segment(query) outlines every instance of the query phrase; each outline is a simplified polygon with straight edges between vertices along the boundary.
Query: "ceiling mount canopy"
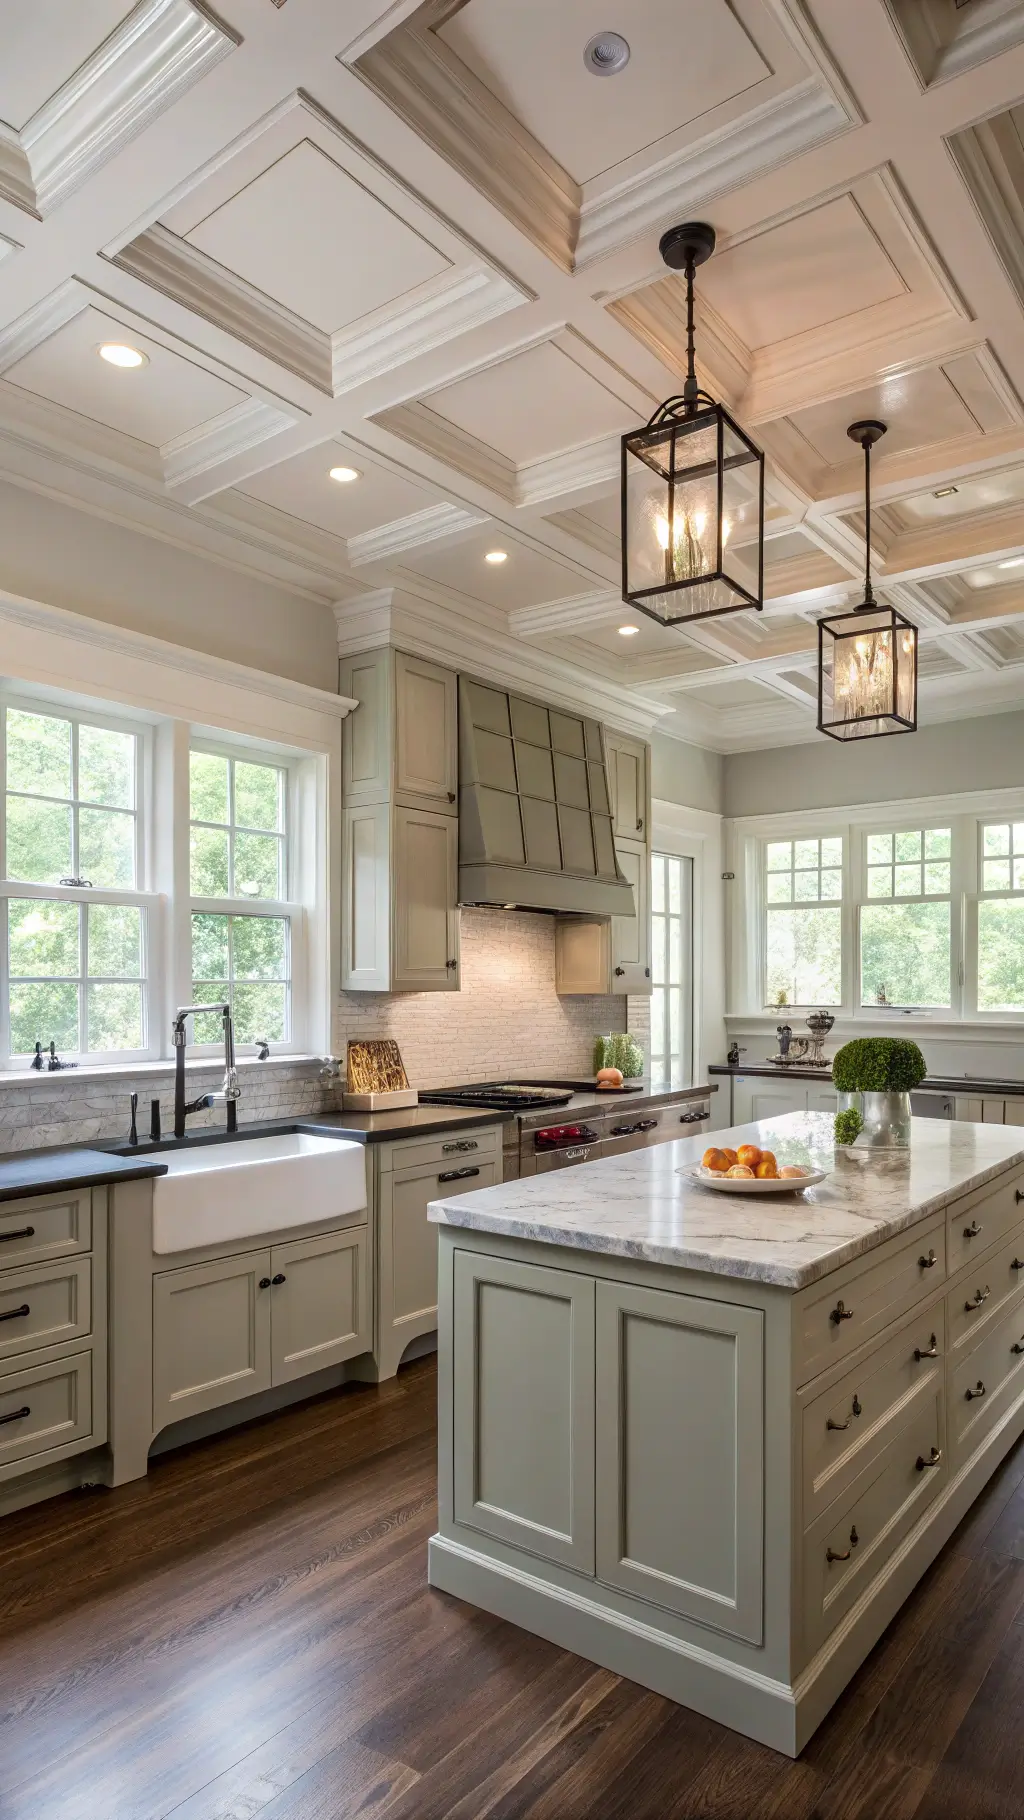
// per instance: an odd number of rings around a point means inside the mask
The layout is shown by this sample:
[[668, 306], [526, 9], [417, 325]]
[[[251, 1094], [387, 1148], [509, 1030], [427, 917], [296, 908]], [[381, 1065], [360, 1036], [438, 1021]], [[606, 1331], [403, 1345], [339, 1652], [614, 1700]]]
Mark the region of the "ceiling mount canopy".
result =
[[862, 420], [850, 425], [846, 434], [863, 448], [865, 464], [865, 577], [863, 602], [848, 613], [819, 621], [818, 729], [839, 741], [862, 739], [917, 730], [917, 628], [890, 605], [876, 602], [871, 577], [871, 508], [870, 461], [872, 448], [886, 432], [887, 426], [878, 420]]
[[660, 240], [660, 253], [667, 267], [686, 275], [687, 367], [682, 393], [661, 403], [646, 425], [622, 438], [621, 497], [622, 592], [623, 599], [661, 624], [674, 625], [763, 605], [764, 456], [726, 409], [698, 387], [695, 365], [694, 324], [694, 272], [715, 252], [715, 230], [707, 223], [687, 223], [668, 230]]

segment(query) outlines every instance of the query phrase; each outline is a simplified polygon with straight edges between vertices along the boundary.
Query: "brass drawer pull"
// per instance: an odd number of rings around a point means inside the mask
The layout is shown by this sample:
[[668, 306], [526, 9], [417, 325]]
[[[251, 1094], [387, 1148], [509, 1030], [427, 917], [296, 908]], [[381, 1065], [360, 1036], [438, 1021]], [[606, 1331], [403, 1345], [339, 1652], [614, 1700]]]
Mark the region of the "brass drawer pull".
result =
[[942, 1461], [942, 1450], [933, 1446], [930, 1452], [930, 1456], [927, 1460], [919, 1454], [916, 1463], [916, 1470], [920, 1472], [929, 1469], [937, 1467]]
[[851, 1408], [851, 1415], [843, 1422], [838, 1422], [829, 1417], [826, 1424], [827, 1430], [844, 1431], [849, 1428], [852, 1418], [861, 1416], [862, 1406], [855, 1392]]
[[921, 1269], [929, 1269], [935, 1266], [938, 1261], [935, 1254], [934, 1249], [930, 1248], [927, 1256], [921, 1256], [918, 1261]]
[[937, 1340], [937, 1336], [933, 1333], [930, 1337], [930, 1345], [929, 1350], [915, 1349], [914, 1358], [915, 1362], [920, 1362], [924, 1359], [938, 1357]]
[[842, 1322], [853, 1318], [855, 1311], [846, 1309], [844, 1301], [840, 1298], [829, 1316], [830, 1323], [838, 1326]]
[[981, 1307], [991, 1294], [990, 1286], [986, 1285], [984, 1289], [977, 1289], [972, 1300], [965, 1302], [964, 1306], [965, 1312], [972, 1312]]
[[23, 1406], [23, 1407], [8, 1414], [0, 1416], [0, 1425], [8, 1424], [26, 1418], [30, 1415], [31, 1411], [29, 1406]]
[[21, 1229], [14, 1230], [0, 1234], [0, 1243], [14, 1242], [20, 1239], [30, 1238], [35, 1236], [35, 1228], [31, 1225]]
[[974, 1400], [985, 1396], [987, 1392], [986, 1388], [982, 1380], [978, 1380], [975, 1390], [969, 1388], [965, 1394], [966, 1400]]
[[829, 1547], [826, 1552], [826, 1561], [830, 1565], [836, 1562], [844, 1562], [850, 1560], [852, 1551], [859, 1543], [859, 1536], [854, 1525], [850, 1532], [850, 1548], [843, 1552], [838, 1552]]
[[19, 1307], [11, 1310], [0, 1313], [0, 1321], [8, 1321], [20, 1318], [28, 1317], [30, 1313], [30, 1305], [24, 1304]]
[[963, 1238], [968, 1239], [978, 1236], [982, 1232], [982, 1227], [978, 1225], [977, 1220], [972, 1220], [971, 1226], [963, 1228]]

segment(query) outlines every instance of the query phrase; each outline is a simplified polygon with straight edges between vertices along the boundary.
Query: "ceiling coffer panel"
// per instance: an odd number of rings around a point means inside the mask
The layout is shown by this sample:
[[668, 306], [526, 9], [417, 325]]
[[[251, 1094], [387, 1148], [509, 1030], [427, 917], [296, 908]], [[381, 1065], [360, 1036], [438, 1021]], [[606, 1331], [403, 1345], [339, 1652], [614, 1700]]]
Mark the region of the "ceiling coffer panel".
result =
[[460, 902], [515, 905], [522, 908], [596, 916], [635, 915], [632, 890], [618, 867], [614, 846], [601, 724], [467, 678], [459, 678], [460, 753]]

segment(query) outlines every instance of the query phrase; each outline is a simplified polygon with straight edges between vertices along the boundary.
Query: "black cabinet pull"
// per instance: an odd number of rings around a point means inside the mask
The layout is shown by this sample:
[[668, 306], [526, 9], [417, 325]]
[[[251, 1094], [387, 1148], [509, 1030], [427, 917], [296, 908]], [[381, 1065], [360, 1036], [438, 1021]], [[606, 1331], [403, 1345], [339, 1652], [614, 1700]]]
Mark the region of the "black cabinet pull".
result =
[[991, 1295], [991, 1289], [987, 1285], [984, 1290], [980, 1289], [976, 1290], [975, 1294], [972, 1300], [965, 1302], [964, 1306], [965, 1312], [974, 1312], [983, 1305]]
[[844, 1552], [833, 1551], [830, 1546], [826, 1552], [826, 1560], [829, 1565], [835, 1562], [844, 1562], [850, 1559], [852, 1551], [859, 1544], [859, 1536], [854, 1525], [850, 1532], [850, 1547]]
[[934, 1251], [931, 1247], [927, 1256], [922, 1255], [918, 1260], [920, 1269], [929, 1269], [935, 1266], [938, 1261]]
[[1015, 1192], [1015, 1203], [1020, 1204], [1024, 1199], [1024, 1191], [1018, 1189]]
[[1015, 1271], [1024, 1270], [1024, 1261], [1021, 1260], [1015, 1257], [1011, 1263], [1011, 1269]]
[[0, 1243], [12, 1242], [21, 1239], [35, 1237], [35, 1229], [32, 1225], [25, 1228], [2, 1233], [0, 1233]]
[[965, 1394], [966, 1400], [973, 1400], [983, 1397], [987, 1394], [986, 1387], [982, 1380], [978, 1380], [975, 1390], [968, 1388]]
[[457, 959], [451, 958], [446, 961], [446, 969], [449, 971], [456, 971], [458, 964]]
[[449, 790], [447, 793], [447, 800], [451, 803], [455, 803], [457, 799], [455, 791]]
[[441, 1147], [443, 1153], [463, 1153], [475, 1151], [480, 1147], [476, 1140], [457, 1140], [450, 1142], [443, 1143]]
[[927, 1358], [934, 1358], [938, 1356], [937, 1341], [937, 1336], [933, 1333], [930, 1337], [930, 1345], [929, 1349], [925, 1350], [919, 1348], [915, 1349], [914, 1356], [915, 1362], [919, 1362]]
[[9, 1321], [14, 1319], [27, 1317], [30, 1313], [30, 1306], [26, 1303], [17, 1308], [0, 1313], [0, 1321]]
[[1024, 1355], [1024, 1341], [1018, 1341], [1011, 1346], [1011, 1353], [1018, 1355]]
[[23, 1406], [23, 1407], [8, 1414], [0, 1416], [0, 1425], [5, 1425], [26, 1418], [30, 1415], [31, 1411], [29, 1406]]
[[280, 1273], [275, 1274], [271, 1280], [273, 1286], [277, 1286], [285, 1283], [286, 1279], [285, 1274], [278, 1272]]
[[440, 1183], [444, 1183], [476, 1177], [480, 1174], [479, 1166], [469, 1166], [458, 1169], [439, 1173], [436, 1180]]
[[969, 1239], [979, 1235], [982, 1231], [982, 1227], [978, 1225], [977, 1220], [972, 1220], [971, 1226], [963, 1228], [963, 1238]]
[[853, 1318], [854, 1311], [846, 1309], [844, 1301], [840, 1298], [835, 1307], [830, 1313], [829, 1317], [830, 1323], [838, 1326], [842, 1322]]
[[623, 977], [625, 973], [625, 968], [618, 964], [614, 969], [614, 973], [616, 977]]
[[937, 1467], [942, 1461], [942, 1450], [933, 1446], [930, 1451], [930, 1457], [926, 1459], [919, 1454], [916, 1463], [916, 1471], [922, 1471]]
[[264, 1289], [271, 1286], [271, 1279], [268, 1277], [264, 1277], [259, 1280], [259, 1288]]

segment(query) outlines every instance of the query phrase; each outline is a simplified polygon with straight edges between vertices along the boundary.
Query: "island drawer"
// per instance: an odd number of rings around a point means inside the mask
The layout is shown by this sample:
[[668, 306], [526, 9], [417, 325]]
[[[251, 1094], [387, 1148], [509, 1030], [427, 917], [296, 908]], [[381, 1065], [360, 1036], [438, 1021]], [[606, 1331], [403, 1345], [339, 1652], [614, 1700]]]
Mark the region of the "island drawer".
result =
[[983, 1441], [1009, 1407], [1024, 1391], [1024, 1310], [1016, 1305], [990, 1328], [980, 1343], [957, 1363], [951, 1377], [948, 1420], [953, 1469], [958, 1469]]
[[92, 1243], [91, 1192], [86, 1189], [60, 1195], [28, 1197], [20, 1200], [0, 1203], [0, 1273], [12, 1267], [48, 1260], [89, 1250]]
[[922, 1399], [934, 1398], [942, 1384], [945, 1367], [945, 1305], [941, 1301], [904, 1323], [896, 1336], [804, 1406], [802, 1420], [803, 1528], [813, 1524], [891, 1442], [894, 1435], [914, 1419]]
[[88, 1439], [92, 1432], [92, 1380], [93, 1360], [91, 1350], [41, 1363], [0, 1376], [0, 1477], [8, 1476], [2, 1469], [16, 1466], [32, 1456], [48, 1454]]
[[47, 1263], [16, 1271], [0, 1273], [0, 1363], [14, 1355], [84, 1337], [91, 1332], [91, 1259], [78, 1257], [67, 1262]]
[[993, 1189], [987, 1189], [948, 1210], [947, 1256], [950, 1275], [971, 1262], [983, 1251], [987, 1251], [1024, 1219], [1024, 1176], [1018, 1173], [1003, 1180]]
[[957, 1288], [951, 1291], [947, 1299], [947, 1319], [951, 1354], [958, 1355], [972, 1348], [976, 1340], [1005, 1312], [1024, 1296], [1024, 1241], [1018, 1233], [989, 1257], [980, 1260], [974, 1269], [962, 1273]]
[[800, 1294], [795, 1307], [794, 1351], [797, 1382], [802, 1385], [893, 1323], [946, 1278], [945, 1217], [940, 1215], [917, 1226], [839, 1272], [835, 1272]]
[[380, 1162], [382, 1171], [427, 1167], [435, 1165], [440, 1169], [456, 1168], [464, 1161], [468, 1163], [500, 1156], [501, 1127], [494, 1126], [467, 1130], [454, 1129], [450, 1134], [423, 1139], [403, 1140], [382, 1146]]
[[865, 1590], [946, 1481], [947, 1468], [944, 1452], [942, 1397], [937, 1393], [925, 1402], [866, 1471], [858, 1477], [847, 1498], [837, 1501], [806, 1534], [803, 1549], [802, 1602], [805, 1653], [809, 1658]]

